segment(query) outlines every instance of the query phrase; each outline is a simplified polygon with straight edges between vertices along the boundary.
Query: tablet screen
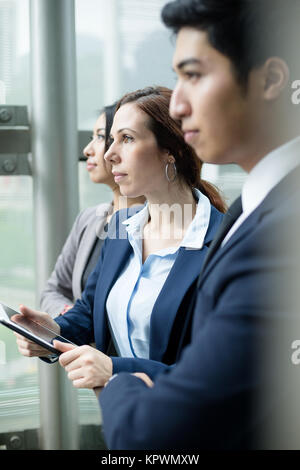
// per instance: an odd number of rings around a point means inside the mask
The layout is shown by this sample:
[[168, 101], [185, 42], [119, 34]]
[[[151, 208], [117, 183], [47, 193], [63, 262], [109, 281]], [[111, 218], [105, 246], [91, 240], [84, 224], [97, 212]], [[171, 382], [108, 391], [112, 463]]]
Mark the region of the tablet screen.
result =
[[55, 339], [70, 342], [64, 338], [60, 337], [57, 333], [51, 330], [46, 327], [40, 325], [21, 314], [15, 311], [9, 307], [1, 303], [0, 304], [0, 321], [3, 320], [8, 323], [12, 323], [17, 325], [28, 332], [41, 339], [48, 343], [52, 344], [53, 340]]

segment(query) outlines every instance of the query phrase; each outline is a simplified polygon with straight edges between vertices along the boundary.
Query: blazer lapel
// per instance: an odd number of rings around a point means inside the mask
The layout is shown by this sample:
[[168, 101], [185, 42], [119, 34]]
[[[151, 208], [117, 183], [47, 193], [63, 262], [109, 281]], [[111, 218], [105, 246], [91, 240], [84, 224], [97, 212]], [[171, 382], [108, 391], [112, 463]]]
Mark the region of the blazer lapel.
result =
[[203, 247], [200, 249], [187, 249], [183, 247], [180, 248], [177, 257], [160, 293], [154, 305], [151, 317], [150, 352], [151, 359], [161, 360], [167, 348], [176, 316], [184, 297], [192, 284], [196, 282], [198, 276], [209, 246], [218, 228], [223, 217], [216, 209], [212, 207], [210, 223], [205, 238]]
[[242, 208], [241, 197], [239, 197], [230, 207], [225, 215], [223, 220], [215, 237], [212, 242], [205, 258], [201, 272], [205, 271], [205, 268], [218, 249], [221, 244], [222, 240], [223, 240], [230, 229], [242, 212]]
[[106, 222], [106, 215], [110, 210], [111, 204], [105, 203], [98, 207], [103, 215], [104, 216], [100, 217], [95, 210], [95, 218], [87, 226], [82, 236], [77, 254], [76, 259], [73, 270], [73, 274], [72, 285], [74, 296], [76, 299], [81, 297], [82, 291], [81, 284], [82, 276], [86, 267], [91, 251], [95, 243], [96, 239], [96, 234], [101, 233]]
[[119, 239], [114, 242], [109, 244], [107, 248], [101, 269], [101, 273], [98, 279], [94, 297], [94, 326], [96, 342], [97, 346], [100, 350], [107, 346], [105, 343], [107, 336], [108, 319], [107, 315], [106, 306], [107, 299], [110, 291], [124, 267], [132, 251], [132, 247], [127, 239]]
[[152, 359], [160, 361], [167, 347], [176, 315], [185, 294], [191, 285], [197, 278], [199, 274], [199, 270], [204, 258], [204, 252], [201, 250], [185, 250], [184, 248], [179, 251], [172, 269], [157, 299], [153, 309], [151, 317], [150, 338], [150, 355]]
[[[107, 237], [107, 245], [105, 248], [105, 253], [101, 270], [97, 286], [99, 285], [99, 299], [101, 299], [101, 306], [104, 302], [104, 308], [106, 303], [108, 292], [109, 291], [123, 269], [126, 262], [132, 251], [132, 248], [129, 242], [125, 225], [122, 222], [132, 215], [139, 211], [144, 206], [136, 206], [126, 210], [122, 210], [116, 213], [109, 223]], [[113, 243], [109, 242], [109, 238], [115, 241]]]
[[124, 267], [132, 251], [132, 248], [128, 240], [129, 239], [120, 239], [110, 244], [106, 252], [101, 271], [101, 276], [100, 274], [97, 284], [97, 288], [99, 285], [99, 291], [101, 302], [105, 306], [107, 298], [108, 293], [117, 279]]
[[262, 214], [257, 213], [253, 213], [248, 217], [231, 237], [223, 247], [220, 247], [215, 251], [214, 256], [210, 257], [199, 277], [197, 285], [198, 289], [201, 288], [203, 281], [219, 260], [222, 257], [226, 254], [228, 250], [232, 249], [233, 246], [240, 242], [244, 240], [246, 235], [248, 235], [253, 230], [254, 230]]
[[[75, 298], [80, 298], [82, 291], [81, 282], [83, 273], [87, 264], [91, 251], [96, 241], [96, 227], [97, 221], [95, 220], [87, 227], [82, 237], [82, 238], [75, 263], [73, 273], [73, 279], [72, 281]], [[104, 226], [105, 220], [103, 219], [102, 223], [102, 227]]]

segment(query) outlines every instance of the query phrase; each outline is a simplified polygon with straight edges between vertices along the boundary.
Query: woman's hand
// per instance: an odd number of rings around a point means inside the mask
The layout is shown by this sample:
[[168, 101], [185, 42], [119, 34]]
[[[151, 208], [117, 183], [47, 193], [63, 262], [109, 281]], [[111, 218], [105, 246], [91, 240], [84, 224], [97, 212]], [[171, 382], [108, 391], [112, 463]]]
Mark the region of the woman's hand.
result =
[[55, 340], [53, 344], [55, 348], [62, 352], [59, 358], [60, 365], [65, 368], [65, 369], [68, 374], [68, 378], [72, 381], [75, 388], [85, 388], [92, 389], [105, 386], [104, 385], [112, 375], [112, 360], [107, 356], [93, 347], [87, 345], [81, 346], [75, 346]]
[[[42, 357], [47, 356], [51, 353], [48, 350], [19, 334], [15, 333], [17, 344], [19, 351], [23, 356], [30, 357]], [[20, 312], [27, 318], [34, 321], [39, 324], [48, 328], [60, 335], [60, 328], [58, 324], [46, 313], [31, 309], [25, 306], [21, 305], [20, 308]], [[15, 320], [17, 323], [17, 314]]]

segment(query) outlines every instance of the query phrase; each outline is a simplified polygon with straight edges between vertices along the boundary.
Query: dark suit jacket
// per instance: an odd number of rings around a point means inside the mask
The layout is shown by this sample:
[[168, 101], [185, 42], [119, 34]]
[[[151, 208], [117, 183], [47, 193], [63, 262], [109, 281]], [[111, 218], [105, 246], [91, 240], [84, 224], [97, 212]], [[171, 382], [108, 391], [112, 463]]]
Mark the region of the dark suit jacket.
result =
[[[205, 267], [199, 283], [192, 314], [193, 320], [191, 344], [185, 348], [179, 361], [168, 373], [162, 373], [156, 378], [154, 388], [149, 388], [139, 379], [128, 374], [120, 374], [110, 382], [100, 395], [105, 437], [110, 449], [230, 449], [259, 447], [261, 443], [255, 441], [265, 426], [271, 423], [279, 400], [283, 395], [288, 402], [285, 388], [290, 384], [285, 381], [280, 391], [274, 384], [278, 385], [279, 361], [290, 367], [291, 340], [280, 335], [283, 324], [298, 314], [298, 306], [291, 300], [295, 292], [299, 300], [298, 272], [300, 229], [299, 231], [300, 172], [299, 168], [290, 174], [272, 190], [262, 203], [243, 223], [224, 246], [218, 250]], [[267, 391], [267, 400], [263, 400]]]
[[[139, 371], [147, 372], [152, 378], [158, 372], [173, 364], [184, 345], [190, 340], [190, 329], [186, 329], [186, 334], [182, 336], [182, 327], [185, 323], [186, 305], [189, 301], [209, 245], [224, 216], [212, 206], [210, 221], [202, 249], [191, 250], [180, 248], [175, 262], [153, 307], [150, 324], [150, 360], [138, 358], [125, 358], [113, 357], [113, 373], [124, 371], [134, 372]], [[104, 243], [98, 263], [94, 271], [89, 278], [81, 300], [77, 301], [74, 307], [65, 314], [55, 319], [61, 328], [61, 335], [80, 345], [95, 341], [97, 349], [106, 352], [110, 338], [106, 307], [107, 297], [133, 250], [128, 240], [126, 231], [122, 222], [137, 210], [120, 210], [111, 221], [107, 238]]]

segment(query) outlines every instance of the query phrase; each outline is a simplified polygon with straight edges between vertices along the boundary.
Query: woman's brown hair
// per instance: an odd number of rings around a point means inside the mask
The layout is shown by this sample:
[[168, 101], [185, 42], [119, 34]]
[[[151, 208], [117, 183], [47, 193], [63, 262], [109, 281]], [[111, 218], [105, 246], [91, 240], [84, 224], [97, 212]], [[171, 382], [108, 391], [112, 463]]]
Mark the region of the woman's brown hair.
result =
[[174, 158], [178, 175], [190, 188], [197, 188], [208, 197], [211, 203], [220, 211], [224, 213], [227, 209], [226, 205], [216, 187], [209, 183], [201, 179], [201, 173], [202, 163], [197, 156], [194, 150], [185, 142], [179, 121], [172, 119], [169, 114], [169, 107], [172, 91], [165, 87], [149, 87], [129, 93], [123, 96], [117, 104], [116, 111], [123, 105], [129, 103], [134, 103], [149, 116], [148, 126], [155, 136], [158, 146], [162, 149], [168, 150]]

